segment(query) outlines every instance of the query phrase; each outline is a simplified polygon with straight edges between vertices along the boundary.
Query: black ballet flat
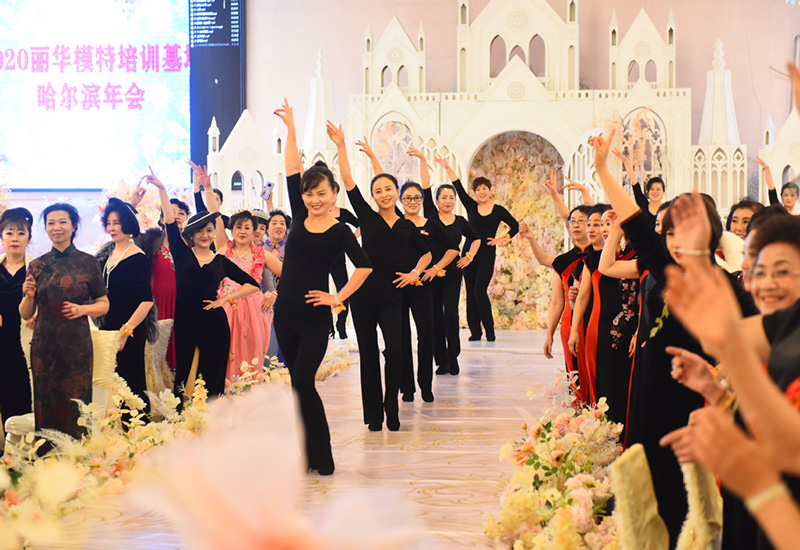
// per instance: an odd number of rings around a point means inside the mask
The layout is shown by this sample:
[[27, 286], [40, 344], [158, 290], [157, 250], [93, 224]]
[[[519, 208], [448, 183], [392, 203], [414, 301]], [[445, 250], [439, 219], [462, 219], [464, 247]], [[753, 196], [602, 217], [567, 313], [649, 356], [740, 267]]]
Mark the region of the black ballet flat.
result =
[[391, 417], [387, 414], [386, 425], [389, 430], [395, 432], [400, 430], [400, 423], [399, 418], [396, 414]]
[[368, 424], [368, 427], [369, 431], [375, 432], [382, 431], [382, 422], [372, 422]]
[[438, 367], [435, 372], [436, 375], [442, 375], [450, 373], [451, 370], [449, 366], [445, 364]]
[[460, 368], [458, 362], [454, 360], [451, 364], [450, 367], [449, 373], [452, 375], [458, 375], [460, 371]]
[[429, 403], [434, 402], [434, 396], [431, 390], [422, 390], [422, 393], [421, 391], [423, 401]]
[[491, 334], [487, 333], [486, 338], [488, 342], [492, 342], [496, 341], [496, 336], [493, 331]]
[[480, 341], [481, 339], [481, 335], [470, 335], [468, 339], [468, 341]]
[[410, 393], [403, 393], [402, 396], [402, 401], [407, 402], [413, 402], [414, 400], [414, 393], [412, 392]]

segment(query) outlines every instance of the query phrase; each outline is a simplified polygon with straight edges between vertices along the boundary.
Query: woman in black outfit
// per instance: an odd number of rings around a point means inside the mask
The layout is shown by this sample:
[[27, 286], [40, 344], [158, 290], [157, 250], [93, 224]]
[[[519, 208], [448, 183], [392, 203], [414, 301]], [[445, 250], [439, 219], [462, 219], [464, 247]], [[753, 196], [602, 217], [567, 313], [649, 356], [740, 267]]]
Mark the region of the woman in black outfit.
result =
[[[405, 211], [405, 218], [414, 224], [436, 262], [423, 272], [419, 282], [405, 287], [401, 291], [403, 319], [403, 367], [401, 375], [401, 391], [404, 401], [413, 401], [415, 389], [409, 313], [413, 314], [417, 331], [418, 352], [417, 357], [417, 380], [424, 402], [431, 402], [435, 399], [432, 392], [434, 331], [433, 324], [433, 302], [431, 281], [445, 274], [445, 270], [458, 255], [458, 245], [447, 234], [441, 223], [435, 218], [426, 218], [421, 215], [423, 195], [422, 186], [415, 182], [407, 182], [402, 186], [401, 197]], [[403, 271], [413, 269], [419, 259], [419, 255], [409, 250], [404, 260]], [[429, 181], [426, 165], [421, 167], [422, 179]]]
[[[288, 132], [285, 153], [288, 192], [295, 224], [286, 244], [283, 275], [280, 280], [278, 297], [275, 306], [275, 330], [289, 370], [293, 388], [297, 393], [306, 436], [308, 466], [323, 475], [333, 474], [334, 466], [330, 443], [330, 434], [322, 402], [315, 388], [315, 374], [323, 360], [327, 348], [331, 309], [335, 311], [360, 287], [371, 273], [370, 262], [351, 231], [333, 217], [330, 211], [337, 197], [333, 175], [326, 167], [314, 166], [300, 176], [301, 162], [296, 143], [296, 135], [292, 108], [286, 103], [275, 112], [287, 126]], [[328, 275], [338, 256], [345, 252], [356, 267], [352, 277], [336, 295], [328, 294]]]
[[[488, 287], [493, 277], [496, 254], [496, 246], [506, 244], [518, 233], [519, 224], [509, 211], [491, 200], [491, 181], [484, 177], [477, 177], [472, 182], [471, 187], [475, 195], [475, 200], [470, 196], [445, 159], [440, 157], [436, 160], [449, 174], [456, 191], [466, 210], [470, 224], [480, 237], [482, 245], [471, 263], [464, 270], [464, 278], [466, 289], [467, 322], [471, 333], [469, 341], [479, 341], [482, 334], [481, 324], [485, 331], [487, 341], [495, 341], [494, 323], [491, 304], [488, 294]], [[495, 237], [501, 221], [509, 226], [509, 232], [501, 238]]]
[[454, 264], [450, 264], [443, 277], [437, 277], [432, 280], [433, 312], [434, 357], [437, 367], [436, 374], [447, 374], [456, 375], [461, 371], [457, 360], [461, 350], [458, 303], [460, 296], [462, 270], [471, 263], [480, 246], [480, 238], [466, 219], [453, 213], [456, 199], [456, 189], [450, 184], [443, 184], [437, 188], [435, 205], [431, 192], [429, 172], [426, 159], [420, 151], [412, 147], [408, 153], [420, 159], [420, 167], [425, 218], [437, 220], [443, 225], [446, 233], [458, 247], [461, 243], [462, 239], [466, 238], [465, 247], [466, 253]]
[[0, 255], [0, 348], [3, 353], [0, 390], [0, 413], [4, 421], [11, 417], [31, 413], [31, 385], [27, 362], [24, 355], [20, 337], [21, 322], [19, 306], [23, 296], [22, 288], [27, 275], [27, 267], [32, 259], [25, 252], [30, 241], [33, 216], [26, 208], [13, 208], [5, 211], [0, 219], [0, 233], [5, 254]]
[[[330, 273], [337, 291], [341, 291], [347, 283], [348, 279], [344, 252], [337, 257]], [[357, 217], [350, 211], [335, 205], [331, 208], [331, 213], [336, 220], [344, 224], [348, 224], [356, 229], [356, 237], [360, 234], [359, 230], [360, 225]], [[349, 301], [344, 302], [345, 309], [334, 316], [336, 318], [335, 323], [335, 328], [338, 333], [340, 339], [347, 339], [346, 324], [349, 306]], [[339, 184], [333, 181], [335, 191], [338, 196], [339, 188]], [[333, 317], [330, 332], [332, 337], [334, 334]]]
[[[256, 281], [223, 255], [219, 255], [211, 250], [215, 232], [215, 222], [219, 212], [201, 212], [190, 218], [181, 233], [176, 224], [175, 218], [165, 186], [152, 172], [143, 178], [158, 188], [167, 236], [175, 267], [177, 293], [175, 310], [174, 337], [176, 352], [176, 374], [174, 388], [176, 394], [184, 387], [184, 398], [188, 399], [192, 394], [196, 377], [202, 375], [209, 394], [214, 396], [223, 394], [230, 341], [230, 331], [226, 314], [221, 307], [223, 303], [241, 298], [259, 291]], [[237, 290], [218, 299], [216, 295], [220, 283], [226, 276], [243, 286]], [[270, 265], [268, 269], [280, 271], [279, 261], [273, 257], [277, 265]], [[216, 200], [212, 192], [208, 192], [207, 199]], [[194, 246], [187, 245], [182, 236]]]
[[[400, 288], [413, 284], [430, 262], [431, 256], [414, 225], [397, 214], [395, 210], [398, 197], [398, 186], [395, 177], [388, 174], [377, 174], [371, 182], [371, 193], [378, 206], [378, 212], [372, 209], [364, 199], [352, 178], [342, 129], [328, 121], [327, 133], [337, 147], [341, 175], [351, 203], [361, 225], [363, 247], [372, 264], [373, 273], [359, 291], [352, 296], [353, 318], [359, 348], [361, 375], [362, 403], [364, 410], [364, 421], [371, 431], [381, 431], [385, 414], [387, 429], [398, 432], [400, 425], [397, 399], [399, 390], [401, 363], [401, 311]], [[401, 272], [402, 261], [410, 245], [421, 257], [410, 273]], [[385, 344], [385, 388], [382, 396], [382, 388], [377, 330], [380, 325]], [[357, 144], [366, 152], [369, 147], [365, 140]]]
[[145, 344], [148, 338], [153, 342], [157, 337], [157, 315], [150, 315], [153, 305], [150, 263], [141, 249], [135, 245], [133, 239], [139, 236], [140, 231], [135, 209], [130, 205], [115, 198], [110, 198], [100, 220], [112, 240], [96, 254], [108, 290], [109, 304], [108, 314], [96, 321], [99, 328], [119, 331], [119, 341], [116, 372], [125, 380], [132, 391], [147, 403], [145, 365]]
[[[657, 234], [654, 226], [612, 176], [606, 164], [614, 130], [606, 141], [603, 137], [592, 138], [595, 154], [595, 166], [601, 182], [631, 246], [638, 254], [637, 264], [640, 272], [649, 271], [654, 287], [647, 293], [643, 307], [649, 317], [642, 320], [639, 332], [639, 345], [645, 339], [646, 344], [637, 351], [642, 354], [641, 369], [631, 388], [628, 434], [628, 444], [640, 443], [644, 446], [651, 471], [660, 514], [666, 524], [670, 537], [670, 545], [674, 548], [688, 509], [687, 497], [679, 464], [669, 449], [660, 447], [659, 442], [663, 436], [686, 424], [690, 413], [704, 405], [704, 399], [672, 378], [672, 356], [666, 352], [667, 346], [679, 347], [703, 355], [702, 347], [670, 313], [663, 300], [663, 292], [666, 281], [665, 271], [668, 265], [680, 264], [682, 260], [675, 241], [671, 208], [665, 212], [662, 224], [662, 235]], [[714, 230], [707, 247], [710, 261], [722, 234], [722, 225], [715, 208], [706, 200], [706, 214]], [[736, 294], [745, 316], [757, 313], [752, 301], [731, 276], [727, 277]]]

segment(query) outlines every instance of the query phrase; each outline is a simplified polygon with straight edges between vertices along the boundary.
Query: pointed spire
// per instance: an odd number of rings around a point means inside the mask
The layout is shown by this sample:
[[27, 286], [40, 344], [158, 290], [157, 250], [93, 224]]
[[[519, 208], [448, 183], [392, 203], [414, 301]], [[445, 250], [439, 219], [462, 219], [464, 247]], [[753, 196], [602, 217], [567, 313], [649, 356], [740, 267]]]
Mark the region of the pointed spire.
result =
[[724, 70], [726, 63], [725, 65], [723, 46], [721, 39], [717, 38], [715, 45], [714, 57], [712, 65], [715, 70]]
[[420, 23], [418, 31], [418, 37], [424, 37], [424, 30], [422, 21], [420, 21]]
[[671, 9], [670, 7], [667, 21], [667, 25], [674, 28], [675, 26], [675, 21], [674, 14], [672, 8]]
[[220, 133], [219, 129], [217, 125], [215, 117], [212, 117], [212, 121], [207, 134], [210, 137], [219, 137]]
[[316, 73], [316, 78], [323, 78], [327, 76], [326, 71], [324, 66], [323, 51], [321, 47], [318, 50], [317, 64]]
[[610, 24], [611, 27], [617, 27], [618, 25], [616, 13], [616, 9], [612, 10], [612, 14]]

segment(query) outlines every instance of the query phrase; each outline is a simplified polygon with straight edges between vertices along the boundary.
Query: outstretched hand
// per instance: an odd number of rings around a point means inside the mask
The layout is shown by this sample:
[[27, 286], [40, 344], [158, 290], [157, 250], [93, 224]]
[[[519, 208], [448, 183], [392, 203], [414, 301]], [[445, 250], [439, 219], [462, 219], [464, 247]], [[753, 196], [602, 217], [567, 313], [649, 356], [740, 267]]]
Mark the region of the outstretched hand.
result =
[[208, 174], [206, 166], [200, 166], [195, 163], [190, 159], [186, 159], [187, 164], [191, 166], [193, 173], [193, 180], [202, 185], [205, 191], [211, 191], [211, 179], [209, 174]]
[[374, 152], [371, 147], [365, 135], [360, 141], [356, 141], [355, 145], [359, 148], [359, 151], [364, 153], [371, 158], [375, 156]]
[[331, 140], [337, 147], [344, 144], [345, 140], [344, 132], [341, 123], [338, 127], [332, 122], [327, 120], [326, 126], [326, 130], [328, 135]]
[[612, 127], [608, 135], [608, 139], [604, 138], [602, 134], [589, 139], [589, 144], [595, 149], [595, 168], [598, 170], [607, 169], [607, 160], [611, 145], [616, 132], [616, 127]]
[[144, 180], [156, 187], [157, 189], [167, 191], [165, 186], [154, 173], [152, 167], [148, 166], [150, 173], [142, 177], [140, 181]]
[[768, 165], [764, 160], [757, 156], [754, 160], [753, 162], [758, 165], [765, 169], [769, 169]]
[[532, 238], [533, 234], [531, 227], [524, 221], [520, 221], [519, 226], [519, 235], [522, 237], [527, 239]]
[[[700, 256], [700, 252], [707, 251], [711, 240], [711, 225], [704, 200], [697, 190], [693, 190], [690, 199], [685, 193], [676, 199], [670, 209], [674, 225], [674, 243], [687, 254]], [[710, 258], [710, 250], [703, 255]]]
[[449, 164], [446, 159], [442, 156], [438, 154], [437, 154], [434, 159], [436, 163], [446, 170], [450, 168]]
[[564, 180], [565, 179], [568, 183], [563, 186], [563, 191], [577, 191], [582, 194], [586, 192], [587, 188], [582, 184], [575, 181], [565, 176]]
[[554, 167], [551, 171], [550, 179], [549, 177], [545, 182], [545, 186], [548, 193], [552, 196], [558, 195], [557, 182], [557, 172]]
[[288, 128], [293, 128], [294, 126], [293, 108], [289, 105], [288, 101], [285, 97], [283, 105], [275, 110], [274, 113], [276, 115], [281, 119]]
[[410, 156], [415, 157], [419, 159], [421, 163], [426, 163], [427, 165], [427, 161], [423, 153], [418, 149], [413, 146], [409, 146], [407, 153]]
[[130, 203], [134, 208], [138, 206], [143, 199], [146, 193], [146, 188], [143, 187], [140, 179], [136, 187], [133, 192], [131, 198]]

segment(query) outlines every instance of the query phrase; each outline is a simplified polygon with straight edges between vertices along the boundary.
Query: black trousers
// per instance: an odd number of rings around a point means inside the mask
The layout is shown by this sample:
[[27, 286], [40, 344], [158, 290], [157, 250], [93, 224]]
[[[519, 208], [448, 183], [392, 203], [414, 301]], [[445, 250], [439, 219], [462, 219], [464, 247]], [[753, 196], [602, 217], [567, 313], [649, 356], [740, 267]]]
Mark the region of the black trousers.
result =
[[453, 364], [461, 352], [459, 318], [459, 304], [462, 276], [461, 270], [451, 265], [446, 271], [445, 277], [435, 278], [432, 282], [433, 314], [434, 354], [435, 363], [439, 366]]
[[[334, 282], [335, 288], [339, 291], [347, 284], [348, 278], [344, 255], [343, 253], [336, 261], [331, 271], [331, 275]], [[335, 325], [336, 331], [341, 335], [345, 333], [346, 329], [346, 323], [349, 307], [349, 300], [345, 300], [343, 304], [347, 307], [343, 312], [339, 313], [336, 318]], [[331, 322], [330, 332], [333, 333], [333, 319]]]
[[309, 458], [326, 458], [331, 456], [330, 433], [323, 404], [315, 386], [315, 375], [324, 358], [328, 344], [328, 335], [327, 316], [323, 315], [317, 320], [293, 317], [291, 312], [282, 316], [280, 311], [276, 311], [274, 323], [276, 335], [290, 375], [292, 387], [298, 398], [301, 415], [304, 427]]
[[472, 263], [464, 269], [464, 279], [466, 290], [466, 305], [467, 321], [472, 337], [479, 337], [482, 333], [481, 324], [488, 337], [494, 335], [494, 324], [491, 304], [488, 294], [488, 287], [494, 272], [494, 254], [491, 259], [478, 263]]
[[[399, 291], [390, 285], [370, 284], [369, 278], [350, 299], [353, 311], [353, 320], [359, 349], [363, 416], [365, 424], [382, 423], [385, 411], [387, 418], [398, 416], [398, 397], [401, 362], [401, 308]], [[384, 370], [385, 388], [382, 383], [377, 332], [379, 326], [385, 342], [384, 356], [385, 360]]]
[[0, 412], [3, 422], [13, 416], [23, 415], [32, 412], [31, 403], [31, 380], [26, 360], [18, 339], [16, 343], [3, 343], [8, 345], [3, 352], [8, 354], [0, 362], [2, 366], [0, 373], [2, 380], [0, 387]]
[[401, 289], [402, 317], [402, 363], [400, 383], [400, 389], [403, 394], [413, 394], [416, 388], [415, 384], [410, 321], [410, 314], [413, 314], [414, 319], [417, 330], [417, 382], [421, 391], [431, 391], [433, 372], [433, 307], [431, 287], [430, 283], [426, 283], [422, 286], [416, 286], [410, 285]]

